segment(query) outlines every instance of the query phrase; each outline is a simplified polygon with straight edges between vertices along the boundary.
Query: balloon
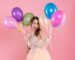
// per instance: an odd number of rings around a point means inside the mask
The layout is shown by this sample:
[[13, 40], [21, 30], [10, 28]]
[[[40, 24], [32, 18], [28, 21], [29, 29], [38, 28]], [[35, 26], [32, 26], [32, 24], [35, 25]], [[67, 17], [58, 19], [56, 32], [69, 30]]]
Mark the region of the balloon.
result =
[[61, 11], [59, 11], [55, 12], [52, 16], [52, 18], [51, 22], [53, 27], [56, 27], [64, 23], [65, 18], [65, 14]]
[[57, 6], [53, 3], [49, 3], [45, 6], [44, 10], [45, 14], [49, 20], [50, 19], [51, 19], [52, 14], [57, 11]]
[[30, 21], [34, 15], [31, 13], [26, 13], [26, 15], [24, 15], [23, 24], [23, 26], [28, 26], [30, 23]]
[[23, 19], [23, 14], [22, 10], [18, 7], [16, 7], [12, 9], [12, 16], [15, 18], [17, 22], [21, 22]]
[[4, 19], [4, 24], [7, 28], [11, 29], [15, 29], [17, 25], [17, 23], [13, 17], [8, 17]]

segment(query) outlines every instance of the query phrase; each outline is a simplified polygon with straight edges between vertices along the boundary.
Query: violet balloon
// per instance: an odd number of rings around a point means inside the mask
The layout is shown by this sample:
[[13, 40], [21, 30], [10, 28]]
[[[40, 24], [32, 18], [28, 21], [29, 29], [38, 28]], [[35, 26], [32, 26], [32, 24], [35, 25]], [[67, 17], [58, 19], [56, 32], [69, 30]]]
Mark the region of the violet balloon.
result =
[[57, 27], [62, 24], [63, 24], [65, 19], [65, 15], [62, 11], [58, 11], [53, 14], [51, 20], [52, 18], [51, 22], [53, 27]]
[[23, 13], [21, 9], [22, 8], [16, 7], [12, 9], [12, 15], [16, 20], [17, 22], [21, 22], [23, 19]]
[[6, 17], [3, 22], [6, 27], [10, 29], [15, 29], [17, 27], [17, 23], [13, 17]]

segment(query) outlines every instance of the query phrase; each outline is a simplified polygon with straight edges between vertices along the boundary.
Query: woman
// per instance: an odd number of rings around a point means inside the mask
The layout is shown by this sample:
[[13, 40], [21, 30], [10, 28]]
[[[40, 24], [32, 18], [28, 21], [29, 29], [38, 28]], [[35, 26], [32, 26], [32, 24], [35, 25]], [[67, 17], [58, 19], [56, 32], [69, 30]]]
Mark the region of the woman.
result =
[[[31, 20], [30, 22], [30, 26], [31, 26], [31, 32], [26, 34], [24, 32], [23, 28], [22, 28], [22, 25], [21, 25], [17, 27], [18, 30], [22, 31], [23, 34], [24, 34], [25, 41], [27, 42], [27, 48], [28, 48], [28, 51], [27, 52], [26, 60], [52, 60], [51, 57], [48, 51], [47, 51], [46, 46], [48, 43], [51, 37], [51, 30], [52, 30], [52, 28], [50, 28], [50, 30], [46, 29], [47, 31], [49, 31], [48, 33], [45, 31], [45, 28], [41, 25], [40, 20], [38, 17], [34, 16]], [[50, 23], [48, 22], [50, 27], [51, 26]], [[46, 28], [48, 28], [48, 26], [45, 26]], [[46, 34], [45, 34], [46, 33]]]
[[30, 22], [31, 28], [31, 33], [28, 34], [24, 36], [26, 41], [27, 41], [29, 51], [28, 52], [27, 57], [26, 55], [26, 60], [51, 60], [51, 57], [49, 53], [46, 48], [47, 43], [50, 38], [49, 39], [50, 35], [51, 34], [46, 35], [45, 32], [40, 24], [39, 19], [39, 18], [35, 16], [35, 17], [32, 18]]

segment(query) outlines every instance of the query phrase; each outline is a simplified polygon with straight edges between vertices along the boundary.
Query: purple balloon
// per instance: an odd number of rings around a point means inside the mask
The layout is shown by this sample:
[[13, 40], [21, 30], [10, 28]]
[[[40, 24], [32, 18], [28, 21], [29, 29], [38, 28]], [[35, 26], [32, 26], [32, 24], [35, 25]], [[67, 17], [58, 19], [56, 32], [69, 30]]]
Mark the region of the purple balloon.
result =
[[52, 16], [51, 20], [52, 18], [51, 22], [53, 27], [56, 27], [64, 23], [65, 18], [65, 14], [61, 11], [56, 11]]
[[18, 7], [16, 7], [12, 9], [12, 16], [15, 18], [17, 22], [21, 22], [23, 19], [23, 14], [22, 10]]

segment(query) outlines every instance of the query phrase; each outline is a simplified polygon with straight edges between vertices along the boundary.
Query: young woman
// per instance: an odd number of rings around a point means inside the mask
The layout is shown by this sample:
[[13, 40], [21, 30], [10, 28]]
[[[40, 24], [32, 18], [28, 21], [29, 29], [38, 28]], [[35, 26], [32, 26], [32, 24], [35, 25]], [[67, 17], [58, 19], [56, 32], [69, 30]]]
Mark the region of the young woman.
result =
[[[28, 50], [27, 53], [26, 60], [52, 60], [49, 52], [47, 51], [46, 46], [48, 41], [49, 41], [51, 37], [50, 33], [51, 35], [51, 31], [50, 31], [47, 33], [42, 26], [40, 23], [40, 19], [36, 16], [35, 16], [31, 19], [30, 23], [31, 31], [32, 32], [25, 34], [23, 29], [22, 31], [24, 34], [25, 42], [26, 40], [28, 47], [27, 45]], [[44, 33], [46, 32], [46, 34]], [[50, 28], [50, 30], [51, 30], [51, 29]]]
[[24, 36], [26, 41], [27, 41], [29, 51], [28, 49], [28, 53], [26, 57], [26, 60], [51, 60], [51, 57], [48, 51], [47, 52], [46, 46], [49, 39], [50, 41], [50, 34], [47, 34], [46, 36], [45, 32], [40, 24], [39, 19], [37, 16], [35, 16], [31, 19], [30, 23], [31, 27], [31, 33], [27, 34]]

